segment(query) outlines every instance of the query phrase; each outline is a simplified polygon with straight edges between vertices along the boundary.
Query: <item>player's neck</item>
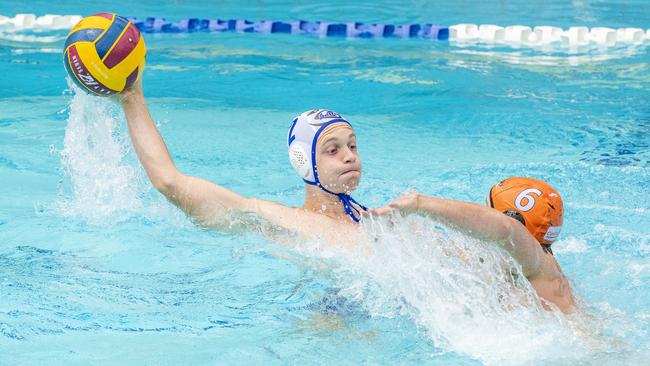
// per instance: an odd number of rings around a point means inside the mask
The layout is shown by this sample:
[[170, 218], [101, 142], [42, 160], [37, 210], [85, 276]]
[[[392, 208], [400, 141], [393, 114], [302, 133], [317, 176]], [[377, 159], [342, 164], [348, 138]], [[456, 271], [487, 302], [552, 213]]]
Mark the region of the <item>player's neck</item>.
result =
[[343, 205], [338, 196], [324, 191], [316, 186], [306, 185], [306, 189], [305, 200], [303, 206], [304, 209], [322, 214], [335, 219], [339, 219], [343, 221], [348, 221], [348, 216]]

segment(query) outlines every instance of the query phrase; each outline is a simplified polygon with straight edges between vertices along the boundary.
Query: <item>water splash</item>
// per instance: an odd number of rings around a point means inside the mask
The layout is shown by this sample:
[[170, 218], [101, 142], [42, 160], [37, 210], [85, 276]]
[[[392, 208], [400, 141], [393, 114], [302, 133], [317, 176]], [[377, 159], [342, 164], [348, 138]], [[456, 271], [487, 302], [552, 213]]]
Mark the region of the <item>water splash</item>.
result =
[[75, 92], [70, 104], [68, 122], [65, 133], [64, 147], [61, 153], [61, 163], [70, 192], [63, 192], [64, 198], [57, 202], [59, 210], [66, 216], [78, 216], [93, 224], [117, 223], [128, 218], [142, 207], [141, 195], [144, 190], [141, 180], [141, 174], [136, 165], [129, 162], [130, 145], [126, 136], [120, 133], [120, 125], [123, 119], [118, 107], [108, 99], [88, 95], [74, 86], [70, 86]]
[[475, 359], [486, 365], [513, 365], [547, 363], [556, 364], [575, 363], [607, 350], [611, 343], [596, 320], [582, 313], [567, 316], [559, 311], [545, 311], [536, 293], [522, 273], [519, 265], [504, 251], [494, 244], [482, 242], [422, 217], [411, 216], [372, 221], [366, 228], [372, 244], [361, 245], [360, 249], [352, 251], [327, 249], [321, 245], [311, 249], [304, 245], [297, 248], [306, 256], [326, 257], [329, 264], [334, 259], [334, 270], [330, 269], [341, 295], [360, 304], [371, 316], [389, 318], [404, 317], [412, 319], [436, 347], [446, 352], [458, 353]]

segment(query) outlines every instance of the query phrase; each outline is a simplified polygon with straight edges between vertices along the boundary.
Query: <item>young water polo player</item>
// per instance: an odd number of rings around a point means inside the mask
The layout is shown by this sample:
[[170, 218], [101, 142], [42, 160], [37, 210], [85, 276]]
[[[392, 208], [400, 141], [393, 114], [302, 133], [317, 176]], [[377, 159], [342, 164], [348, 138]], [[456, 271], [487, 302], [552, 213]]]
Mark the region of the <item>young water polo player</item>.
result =
[[361, 177], [362, 165], [357, 149], [356, 137], [350, 123], [335, 112], [324, 110], [316, 110], [305, 112], [293, 120], [288, 136], [288, 142], [291, 164], [305, 182], [305, 199], [302, 207], [288, 207], [275, 202], [241, 196], [223, 187], [200, 178], [184, 175], [175, 167], [165, 145], [148, 112], [140, 81], [122, 94], [120, 99], [127, 121], [132, 143], [140, 161], [153, 185], [165, 196], [201, 226], [225, 232], [253, 231], [262, 232], [273, 241], [283, 240], [273, 235], [283, 230], [264, 230], [270, 226], [287, 230], [307, 240], [322, 240], [329, 243], [349, 244], [356, 241], [360, 233], [356, 224], [361, 218], [361, 214], [366, 208], [356, 202], [349, 194], [356, 189]]
[[[205, 180], [183, 174], [175, 167], [162, 138], [151, 119], [142, 90], [140, 80], [122, 94], [120, 100], [125, 114], [132, 143], [140, 161], [154, 187], [201, 226], [225, 232], [253, 231], [262, 233], [270, 240], [284, 244], [286, 237], [277, 233], [289, 232], [303, 240], [317, 240], [336, 245], [349, 246], [359, 242], [364, 234], [357, 224], [368, 210], [350, 196], [361, 180], [362, 164], [357, 148], [356, 136], [350, 123], [338, 113], [327, 110], [313, 110], [305, 112], [294, 118], [289, 129], [287, 140], [291, 165], [305, 183], [305, 198], [302, 207], [288, 207], [272, 201], [243, 197], [223, 187]], [[491, 208], [471, 203], [428, 197], [417, 193], [401, 197], [385, 207], [370, 211], [379, 216], [397, 210], [404, 214], [415, 213], [429, 215], [469, 232], [474, 236], [500, 243], [522, 266], [524, 273], [543, 298], [565, 311], [571, 304], [564, 295], [552, 295], [552, 289], [561, 292], [556, 280], [559, 267], [550, 265], [538, 243], [524, 227], [509, 217]], [[280, 230], [268, 230], [269, 226]]]
[[[501, 212], [522, 224], [529, 233], [527, 241], [535, 240], [543, 251], [536, 250], [540, 261], [540, 272], [527, 277], [539, 296], [545, 301], [555, 304], [564, 311], [575, 306], [570, 285], [553, 254], [551, 246], [560, 234], [563, 221], [563, 202], [558, 192], [545, 182], [533, 178], [513, 177], [504, 180], [492, 187], [487, 198], [487, 205]], [[521, 229], [521, 225], [515, 225]], [[537, 247], [534, 243], [530, 245]]]

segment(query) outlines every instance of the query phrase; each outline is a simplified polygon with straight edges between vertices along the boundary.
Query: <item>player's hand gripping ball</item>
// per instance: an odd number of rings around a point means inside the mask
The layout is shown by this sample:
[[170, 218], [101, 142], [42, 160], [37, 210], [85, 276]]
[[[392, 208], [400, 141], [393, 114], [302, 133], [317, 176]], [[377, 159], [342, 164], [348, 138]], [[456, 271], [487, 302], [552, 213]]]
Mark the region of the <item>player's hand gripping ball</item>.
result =
[[103, 96], [110, 96], [121, 92], [129, 87], [140, 77], [145, 65], [146, 46], [144, 40], [136, 26], [127, 19], [116, 14], [108, 13], [99, 13], [84, 18], [75, 25], [67, 36], [64, 49], [64, 65], [71, 79], [82, 89], [90, 93]]

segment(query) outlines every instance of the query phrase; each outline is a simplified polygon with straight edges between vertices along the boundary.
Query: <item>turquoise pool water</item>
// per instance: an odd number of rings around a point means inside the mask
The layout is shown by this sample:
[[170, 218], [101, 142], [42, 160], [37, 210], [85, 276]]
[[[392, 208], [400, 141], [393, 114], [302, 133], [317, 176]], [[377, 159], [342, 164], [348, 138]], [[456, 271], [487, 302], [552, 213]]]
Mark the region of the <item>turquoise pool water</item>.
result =
[[[24, 41], [0, 32], [0, 357], [0, 365], [57, 364], [191, 365], [209, 364], [387, 364], [478, 365], [515, 364], [582, 365], [645, 364], [650, 361], [650, 92], [650, 55], [644, 46], [581, 50], [576, 52], [454, 46], [420, 40], [354, 40], [250, 34], [145, 35], [149, 52], [143, 83], [151, 111], [178, 166], [186, 173], [205, 177], [240, 193], [300, 206], [304, 189], [288, 164], [285, 142], [292, 116], [310, 108], [331, 108], [347, 116], [356, 127], [365, 173], [355, 198], [368, 206], [380, 206], [412, 188], [433, 195], [483, 203], [491, 185], [511, 175], [527, 175], [547, 180], [561, 192], [565, 201], [565, 225], [554, 252], [580, 298], [583, 316], [567, 317], [517, 305], [517, 294], [530, 294], [524, 283], [511, 296], [504, 290], [500, 266], [471, 271], [443, 252], [459, 241], [497, 264], [504, 260], [498, 252], [453, 232], [444, 238], [408, 232], [409, 222], [387, 231], [371, 257], [333, 256], [326, 250], [305, 244], [293, 250], [279, 249], [255, 236], [231, 236], [199, 230], [149, 186], [133, 154], [119, 108], [102, 99], [74, 94], [67, 86], [60, 56], [64, 32], [47, 32]], [[650, 6], [642, 1], [507, 2], [487, 1], [430, 6], [425, 2], [347, 3], [273, 3], [143, 2], [127, 5], [99, 2], [91, 8], [39, 1], [0, 3], [0, 14], [11, 16], [21, 12], [71, 14], [110, 10], [133, 16], [205, 17], [350, 21], [524, 24], [529, 25], [650, 26]], [[501, 294], [515, 310], [506, 311], [494, 303], [494, 294]]]

